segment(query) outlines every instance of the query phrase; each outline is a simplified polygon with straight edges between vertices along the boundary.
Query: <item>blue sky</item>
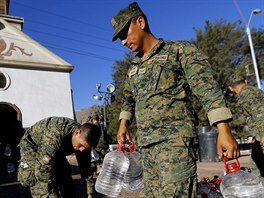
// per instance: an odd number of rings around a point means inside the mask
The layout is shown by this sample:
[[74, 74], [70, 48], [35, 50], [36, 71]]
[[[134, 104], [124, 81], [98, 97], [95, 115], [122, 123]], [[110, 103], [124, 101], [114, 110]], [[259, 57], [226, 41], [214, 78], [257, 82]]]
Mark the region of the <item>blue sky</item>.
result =
[[[113, 65], [115, 60], [123, 59], [124, 55], [129, 50], [121, 46], [120, 41], [114, 42], [111, 41], [113, 30], [110, 22], [113, 15], [125, 6], [132, 2], [127, 0], [30, 0], [10, 0], [9, 15], [23, 17], [24, 21], [23, 32], [31, 37], [74, 66], [74, 70], [71, 74], [71, 85], [73, 92], [73, 97], [75, 110], [83, 109], [96, 104], [101, 105], [102, 101], [95, 101], [92, 96], [97, 93], [96, 87], [96, 83], [102, 83], [102, 91], [106, 90], [106, 86], [113, 81], [112, 79]], [[233, 22], [242, 19], [235, 5], [233, 0], [140, 0], [137, 1], [142, 9], [147, 15], [152, 33], [159, 38], [179, 40], [188, 40], [195, 37], [194, 27], [203, 29], [206, 20], [214, 21], [221, 19]], [[246, 20], [250, 17], [251, 11], [257, 8], [263, 11], [261, 14], [253, 16], [250, 23], [250, 28], [264, 28], [264, 0], [236, 0]]]

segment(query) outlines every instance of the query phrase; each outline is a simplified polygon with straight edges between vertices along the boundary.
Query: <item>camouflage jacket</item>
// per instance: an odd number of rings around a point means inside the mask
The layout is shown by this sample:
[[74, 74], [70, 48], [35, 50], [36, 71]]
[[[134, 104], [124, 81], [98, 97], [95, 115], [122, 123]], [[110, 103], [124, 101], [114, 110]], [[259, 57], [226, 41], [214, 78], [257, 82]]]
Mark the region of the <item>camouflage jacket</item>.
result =
[[259, 140], [260, 136], [264, 136], [264, 92], [256, 87], [250, 86], [251, 85], [247, 85], [243, 87], [241, 91], [238, 95], [238, 103], [239, 105], [243, 110], [247, 117], [247, 123], [249, 127], [249, 130], [252, 136], [256, 137], [257, 140]]
[[146, 145], [171, 138], [177, 138], [185, 136], [194, 136], [194, 121], [193, 112], [189, 96], [191, 91], [199, 98], [208, 114], [208, 118], [211, 125], [217, 122], [227, 120], [232, 117], [230, 110], [226, 106], [222, 92], [216, 81], [214, 80], [212, 71], [208, 62], [207, 57], [197, 51], [197, 49], [191, 43], [183, 41], [164, 41], [160, 39], [159, 43], [152, 49], [148, 56], [142, 59], [137, 55], [132, 61], [124, 87], [124, 100], [119, 118], [123, 119], [131, 120], [135, 113], [138, 131], [137, 133], [139, 146]]
[[[38, 156], [37, 158], [44, 168], [39, 172], [41, 178], [41, 182], [47, 183], [47, 184], [53, 181], [52, 174], [52, 166], [57, 154], [61, 154], [65, 156], [73, 153], [74, 151], [72, 144], [72, 133], [76, 128], [80, 126], [80, 124], [72, 119], [61, 117], [49, 117], [38, 122], [28, 129], [25, 133], [21, 140], [20, 145], [26, 141], [28, 143], [29, 141], [32, 148], [38, 154], [33, 156]], [[89, 193], [93, 193], [93, 188], [94, 182], [91, 175], [87, 180], [87, 186]], [[88, 168], [92, 166], [89, 163], [81, 166], [85, 166]], [[48, 191], [48, 187], [46, 190]]]

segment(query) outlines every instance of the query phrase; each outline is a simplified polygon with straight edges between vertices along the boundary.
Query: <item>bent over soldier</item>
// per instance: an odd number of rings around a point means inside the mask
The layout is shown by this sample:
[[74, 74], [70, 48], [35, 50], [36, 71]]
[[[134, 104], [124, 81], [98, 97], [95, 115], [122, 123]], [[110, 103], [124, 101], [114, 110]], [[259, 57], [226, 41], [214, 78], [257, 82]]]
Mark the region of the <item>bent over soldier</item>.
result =
[[228, 156], [232, 158], [238, 156], [237, 143], [231, 133], [228, 123], [232, 116], [230, 111], [226, 106], [222, 92], [220, 88], [214, 79], [212, 71], [206, 57], [197, 50], [190, 42], [172, 41], [166, 41], [155, 37], [150, 30], [147, 18], [136, 2], [130, 4], [118, 12], [112, 19], [112, 25], [114, 29], [114, 34], [112, 40], [120, 39], [122, 45], [127, 47], [132, 51], [137, 53], [131, 63], [124, 85], [124, 100], [120, 116], [120, 123], [117, 138], [119, 144], [123, 144], [126, 138], [131, 141], [127, 127], [135, 114], [137, 127], [137, 142], [141, 149], [142, 155], [144, 187], [140, 197], [153, 197], [157, 198], [168, 197], [196, 197], [197, 174], [196, 173], [196, 161], [194, 147], [195, 130], [194, 117], [190, 95], [192, 93], [198, 97], [207, 113], [211, 125], [217, 126], [219, 132], [217, 146], [219, 155], [222, 155], [222, 150], [227, 150]]
[[[36, 123], [27, 130], [23, 136], [19, 145], [21, 157], [19, 167], [18, 179], [23, 186], [30, 187], [30, 190], [33, 197], [52, 197], [56, 198], [60, 197], [71, 198], [75, 198], [75, 185], [71, 177], [71, 168], [65, 156], [74, 152], [78, 153], [77, 157], [86, 151], [95, 147], [100, 139], [101, 132], [99, 127], [90, 123], [86, 123], [82, 125], [71, 119], [63, 117], [49, 117]], [[89, 198], [93, 198], [93, 188], [94, 182], [91, 173], [86, 177], [88, 196]], [[88, 164], [81, 164], [89, 169], [90, 165], [90, 160], [82, 160], [82, 162], [86, 162]]]

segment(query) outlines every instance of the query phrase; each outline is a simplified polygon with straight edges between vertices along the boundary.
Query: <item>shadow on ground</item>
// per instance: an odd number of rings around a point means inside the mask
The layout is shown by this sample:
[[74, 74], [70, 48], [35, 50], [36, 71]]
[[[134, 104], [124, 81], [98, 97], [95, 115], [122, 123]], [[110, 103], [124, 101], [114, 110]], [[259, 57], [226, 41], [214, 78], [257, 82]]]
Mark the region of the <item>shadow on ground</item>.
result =
[[[10, 174], [6, 176], [1, 177], [0, 180], [0, 198], [32, 198], [29, 188], [23, 187], [17, 180], [17, 175], [16, 173], [14, 174]], [[72, 177], [74, 180], [76, 187], [76, 198], [87, 198], [86, 188], [85, 184], [81, 181], [78, 166], [72, 165], [71, 164], [72, 172]], [[129, 194], [125, 192], [121, 192], [119, 198], [137, 198], [138, 194], [137, 193], [133, 193]], [[96, 193], [94, 197], [97, 198], [108, 198], [107, 196], [97, 193]]]
[[[32, 198], [29, 188], [23, 187], [17, 180], [17, 173], [13, 173], [15, 174], [11, 174], [1, 177], [0, 180], [0, 197], [3, 198]], [[73, 178], [75, 182], [76, 188], [76, 198], [87, 198], [85, 187], [86, 186], [82, 183], [80, 178], [79, 177], [79, 170], [78, 166], [71, 165], [72, 169]], [[95, 197], [104, 197], [100, 195], [99, 195]]]

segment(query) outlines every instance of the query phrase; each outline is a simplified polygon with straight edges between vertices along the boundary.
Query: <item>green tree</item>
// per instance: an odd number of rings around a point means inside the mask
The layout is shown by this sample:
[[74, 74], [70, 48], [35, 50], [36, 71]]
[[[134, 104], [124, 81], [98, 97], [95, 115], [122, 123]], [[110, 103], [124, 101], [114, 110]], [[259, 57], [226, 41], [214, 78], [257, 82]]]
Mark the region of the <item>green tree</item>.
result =
[[[196, 38], [191, 40], [198, 48], [201, 51], [209, 57], [209, 61], [215, 73], [217, 79], [220, 84], [223, 84], [228, 77], [233, 73], [237, 71], [247, 74], [247, 66], [249, 66], [249, 75], [253, 74], [253, 78], [252, 84], [256, 85], [254, 70], [252, 63], [251, 53], [250, 51], [248, 39], [243, 26], [240, 21], [234, 22], [233, 23], [222, 20], [216, 20], [215, 22], [205, 21], [205, 25], [203, 30], [198, 28], [194, 28], [196, 34]], [[264, 67], [264, 30], [258, 29], [253, 29], [251, 32], [257, 61], [259, 69], [259, 73], [262, 74]]]
[[[115, 97], [115, 99], [111, 104], [108, 109], [109, 128], [108, 128], [110, 139], [110, 143], [115, 143], [116, 141], [116, 137], [119, 126], [119, 115], [121, 110], [121, 106], [123, 98], [123, 86], [130, 64], [131, 61], [133, 57], [133, 53], [129, 52], [124, 55], [124, 59], [122, 60], [117, 60], [114, 65], [113, 68], [113, 77], [116, 88]], [[133, 121], [133, 122], [129, 127], [131, 135], [132, 136], [134, 136], [136, 129], [135, 121]]]

